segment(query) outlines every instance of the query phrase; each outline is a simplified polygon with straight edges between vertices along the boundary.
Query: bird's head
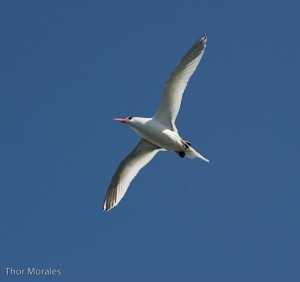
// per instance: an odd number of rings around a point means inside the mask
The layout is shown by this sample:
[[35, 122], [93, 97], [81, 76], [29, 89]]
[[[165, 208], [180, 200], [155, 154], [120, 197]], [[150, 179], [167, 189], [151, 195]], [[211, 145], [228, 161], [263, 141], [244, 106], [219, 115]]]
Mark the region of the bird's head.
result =
[[151, 118], [134, 117], [130, 116], [124, 119], [122, 118], [113, 118], [113, 120], [118, 121], [124, 123], [128, 125], [134, 130], [140, 130], [145, 124], [151, 120]]
[[133, 117], [131, 116], [128, 117], [124, 119], [122, 118], [113, 118], [113, 120], [118, 121], [124, 123], [130, 123], [132, 121]]

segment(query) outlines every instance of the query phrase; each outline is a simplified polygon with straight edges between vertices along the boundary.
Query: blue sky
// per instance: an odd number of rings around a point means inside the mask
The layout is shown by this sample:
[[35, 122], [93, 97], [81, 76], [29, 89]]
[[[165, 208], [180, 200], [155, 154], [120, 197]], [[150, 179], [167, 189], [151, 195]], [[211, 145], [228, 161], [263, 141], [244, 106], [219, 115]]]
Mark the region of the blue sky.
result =
[[[160, 1], [6, 1], [0, 1], [1, 50], [0, 55], [0, 185], [1, 189], [0, 280], [7, 281], [225, 281], [273, 281], [300, 281], [300, 204], [299, 146], [300, 142], [300, 72], [299, 3], [294, 1]], [[209, 164], [196, 160], [182, 159], [173, 153], [160, 152], [136, 177], [122, 202], [109, 213], [102, 213], [101, 208], [106, 190], [119, 162], [128, 154], [139, 140], [138, 136], [126, 126], [111, 121], [112, 117], [151, 116], [158, 106], [165, 80], [184, 54], [204, 32], [208, 37], [206, 52], [185, 93], [177, 124], [181, 136], [192, 143], [194, 148], [211, 160]], [[23, 268], [32, 267], [61, 269], [62, 275], [58, 277], [6, 276], [5, 267]]]

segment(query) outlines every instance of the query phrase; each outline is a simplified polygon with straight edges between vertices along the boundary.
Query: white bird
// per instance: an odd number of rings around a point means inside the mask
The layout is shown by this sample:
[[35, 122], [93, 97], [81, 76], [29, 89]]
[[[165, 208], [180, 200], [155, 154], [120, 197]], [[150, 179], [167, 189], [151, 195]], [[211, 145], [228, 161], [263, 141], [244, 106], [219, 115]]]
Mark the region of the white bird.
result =
[[166, 82], [164, 89], [163, 94], [158, 110], [152, 118], [130, 117], [124, 119], [118, 118], [113, 119], [125, 123], [131, 127], [142, 139], [135, 148], [120, 164], [112, 179], [104, 200], [103, 209], [107, 211], [116, 206], [124, 196], [132, 180], [137, 174], [159, 151], [164, 150], [176, 152], [181, 157], [187, 156], [192, 159], [197, 157], [209, 163], [209, 161], [193, 149], [190, 143], [182, 139], [178, 133], [175, 122], [181, 104], [182, 96], [189, 80], [197, 67], [203, 55], [206, 46], [207, 36], [205, 35], [200, 38], [186, 54], [180, 62], [175, 68]]

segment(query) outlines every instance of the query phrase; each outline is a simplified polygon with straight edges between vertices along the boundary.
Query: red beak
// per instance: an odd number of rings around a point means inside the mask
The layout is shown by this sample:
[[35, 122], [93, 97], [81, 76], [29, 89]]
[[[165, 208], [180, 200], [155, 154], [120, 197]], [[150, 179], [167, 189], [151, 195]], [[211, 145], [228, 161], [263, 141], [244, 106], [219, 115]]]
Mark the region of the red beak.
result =
[[127, 119], [117, 118], [113, 118], [113, 120], [125, 123], [129, 120]]

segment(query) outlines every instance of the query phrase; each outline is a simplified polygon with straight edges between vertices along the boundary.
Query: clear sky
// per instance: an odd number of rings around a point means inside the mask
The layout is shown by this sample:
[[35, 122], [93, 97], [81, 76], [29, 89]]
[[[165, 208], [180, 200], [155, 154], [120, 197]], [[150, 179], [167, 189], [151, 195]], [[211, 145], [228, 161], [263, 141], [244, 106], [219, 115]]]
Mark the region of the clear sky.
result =
[[[300, 282], [300, 129], [300, 72], [299, 1], [96, 1], [1, 1], [0, 6], [0, 192], [1, 231], [0, 236], [0, 281], [96, 281], [119, 282], [151, 281], [266, 282]], [[161, 152], [138, 174], [120, 204], [107, 214], [101, 210], [105, 192], [119, 163], [133, 148], [139, 140], [138, 136], [125, 125], [112, 121], [112, 117], [142, 116], [151, 117], [158, 105], [165, 80], [185, 53], [205, 32], [208, 37], [206, 52], [185, 93], [177, 124], [181, 136], [191, 142], [194, 148], [210, 160], [209, 164], [199, 160], [182, 159], [173, 153]], [[28, 267], [61, 269], [61, 276], [12, 276], [5, 273], [5, 267], [24, 269]]]

